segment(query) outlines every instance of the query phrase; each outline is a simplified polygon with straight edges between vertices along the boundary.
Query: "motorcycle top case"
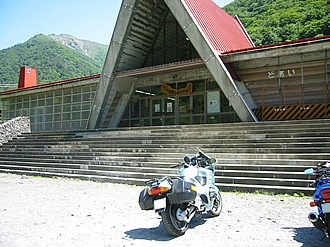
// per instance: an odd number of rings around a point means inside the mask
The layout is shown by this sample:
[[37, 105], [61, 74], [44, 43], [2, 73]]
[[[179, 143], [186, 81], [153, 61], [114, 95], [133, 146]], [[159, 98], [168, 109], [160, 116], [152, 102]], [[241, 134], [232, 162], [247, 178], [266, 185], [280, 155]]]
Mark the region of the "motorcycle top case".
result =
[[146, 188], [140, 192], [139, 201], [140, 208], [143, 210], [152, 210], [154, 208], [153, 197], [148, 195], [148, 188]]
[[186, 203], [192, 201], [194, 201], [197, 195], [197, 192], [192, 188], [195, 188], [195, 184], [187, 181], [182, 180], [181, 178], [176, 178], [178, 179], [173, 179], [172, 189], [170, 193], [167, 196], [170, 204], [177, 204]]

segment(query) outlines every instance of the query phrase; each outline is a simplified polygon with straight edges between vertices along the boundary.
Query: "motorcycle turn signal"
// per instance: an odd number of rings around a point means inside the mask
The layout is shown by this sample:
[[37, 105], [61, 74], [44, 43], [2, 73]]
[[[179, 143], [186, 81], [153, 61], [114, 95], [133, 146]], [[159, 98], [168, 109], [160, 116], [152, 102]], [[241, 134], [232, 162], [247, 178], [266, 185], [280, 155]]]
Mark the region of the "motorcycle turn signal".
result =
[[317, 206], [316, 202], [310, 202], [310, 207], [312, 207]]

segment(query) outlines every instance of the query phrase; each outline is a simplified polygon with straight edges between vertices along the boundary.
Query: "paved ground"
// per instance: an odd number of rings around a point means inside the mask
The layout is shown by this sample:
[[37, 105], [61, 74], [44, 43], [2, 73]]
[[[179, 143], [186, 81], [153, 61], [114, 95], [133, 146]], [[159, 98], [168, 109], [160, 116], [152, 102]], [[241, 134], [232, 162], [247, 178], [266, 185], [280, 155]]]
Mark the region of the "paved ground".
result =
[[65, 179], [55, 179], [4, 174], [0, 174], [0, 247], [89, 246], [216, 246], [295, 246], [316, 247], [330, 246], [330, 241], [326, 239], [321, 240], [325, 234], [311, 226], [307, 219], [307, 215], [311, 210], [308, 206], [310, 199], [285, 196], [275, 196], [238, 193], [222, 193], [224, 205], [222, 214], [216, 218], [199, 217], [194, 219], [185, 235], [175, 238], [168, 235], [161, 223], [161, 218], [152, 211], [141, 211], [138, 204], [138, 196], [143, 187]]

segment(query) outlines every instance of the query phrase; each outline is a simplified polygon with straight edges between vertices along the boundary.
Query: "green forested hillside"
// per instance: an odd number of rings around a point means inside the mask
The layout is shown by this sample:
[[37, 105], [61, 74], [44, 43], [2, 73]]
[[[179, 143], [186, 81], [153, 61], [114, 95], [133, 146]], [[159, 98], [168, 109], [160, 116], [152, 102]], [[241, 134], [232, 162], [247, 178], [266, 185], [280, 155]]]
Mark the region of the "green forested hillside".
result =
[[[17, 84], [18, 82], [20, 69], [23, 66], [29, 66], [37, 68], [38, 84], [85, 76], [100, 73], [103, 65], [103, 61], [97, 61], [79, 52], [67, 47], [47, 36], [42, 34], [39, 34], [30, 39], [26, 42], [4, 50], [0, 50], [0, 84]], [[1, 87], [0, 90], [8, 89], [11, 87]], [[103, 58], [105, 58], [105, 53]]]
[[87, 40], [85, 40], [79, 39], [68, 34], [61, 34], [59, 35], [53, 34], [49, 35], [48, 36], [64, 45], [64, 46], [68, 47], [72, 49], [93, 59], [93, 61], [97, 63], [98, 67], [103, 67], [104, 62], [108, 47], [108, 45], [104, 45]]
[[275, 44], [281, 42], [315, 37], [330, 34], [330, 4], [329, 0], [236, 0], [223, 8], [231, 15], [238, 15], [252, 39], [256, 45]]

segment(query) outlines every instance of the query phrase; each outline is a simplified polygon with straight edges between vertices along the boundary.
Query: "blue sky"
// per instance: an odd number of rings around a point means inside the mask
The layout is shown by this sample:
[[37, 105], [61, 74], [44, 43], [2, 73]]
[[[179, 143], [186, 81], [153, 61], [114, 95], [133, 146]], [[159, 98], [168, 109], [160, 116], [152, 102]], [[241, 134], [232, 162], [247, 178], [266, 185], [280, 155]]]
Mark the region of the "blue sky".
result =
[[[103, 44], [109, 44], [122, 0], [96, 0], [92, 1], [88, 0], [0, 0], [0, 50], [11, 47], [19, 43], [23, 43], [35, 35], [42, 33], [47, 35], [52, 34], [70, 34], [81, 39], [85, 39]], [[234, 0], [214, 0], [215, 3], [222, 7]]]

